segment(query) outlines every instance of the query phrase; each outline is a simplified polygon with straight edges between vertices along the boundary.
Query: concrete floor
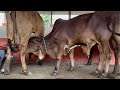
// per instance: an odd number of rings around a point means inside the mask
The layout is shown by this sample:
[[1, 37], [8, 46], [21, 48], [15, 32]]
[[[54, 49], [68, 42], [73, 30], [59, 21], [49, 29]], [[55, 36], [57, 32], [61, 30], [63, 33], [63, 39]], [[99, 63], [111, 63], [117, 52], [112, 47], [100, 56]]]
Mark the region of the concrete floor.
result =
[[[96, 67], [96, 64], [88, 65], [81, 64], [80, 62], [76, 62], [75, 65], [75, 70], [71, 72], [66, 70], [69, 68], [69, 62], [62, 62], [61, 65], [60, 70], [58, 76], [51, 76], [51, 74], [54, 69], [54, 62], [43, 62], [43, 64], [44, 65], [40, 66], [36, 64], [34, 64], [28, 65], [28, 67], [29, 71], [33, 74], [29, 76], [22, 75], [21, 72], [22, 71], [21, 64], [12, 65], [11, 68], [11, 73], [10, 75], [6, 75], [0, 74], [0, 79], [98, 79], [97, 76], [94, 76], [90, 74], [90, 73], [94, 71]], [[113, 69], [113, 66], [110, 66], [110, 73]], [[118, 79], [120, 79], [119, 75], [117, 78]]]

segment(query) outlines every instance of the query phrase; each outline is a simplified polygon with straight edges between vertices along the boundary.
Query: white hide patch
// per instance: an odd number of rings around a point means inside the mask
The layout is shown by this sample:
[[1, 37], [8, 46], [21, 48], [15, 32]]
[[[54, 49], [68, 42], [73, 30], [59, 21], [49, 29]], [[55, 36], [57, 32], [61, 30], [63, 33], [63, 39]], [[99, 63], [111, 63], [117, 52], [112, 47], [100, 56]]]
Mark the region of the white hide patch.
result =
[[38, 56], [41, 61], [44, 57], [42, 53], [41, 54], [41, 50], [39, 50], [39, 55]]

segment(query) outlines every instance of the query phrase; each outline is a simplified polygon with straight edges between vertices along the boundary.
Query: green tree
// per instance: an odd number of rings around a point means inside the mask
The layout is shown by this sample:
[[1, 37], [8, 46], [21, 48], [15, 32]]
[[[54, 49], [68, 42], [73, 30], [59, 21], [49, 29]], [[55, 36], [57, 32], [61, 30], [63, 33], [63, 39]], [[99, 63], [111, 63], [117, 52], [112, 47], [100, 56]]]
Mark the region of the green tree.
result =
[[45, 14], [41, 14], [42, 19], [43, 17], [45, 27], [49, 27], [51, 22], [51, 15]]

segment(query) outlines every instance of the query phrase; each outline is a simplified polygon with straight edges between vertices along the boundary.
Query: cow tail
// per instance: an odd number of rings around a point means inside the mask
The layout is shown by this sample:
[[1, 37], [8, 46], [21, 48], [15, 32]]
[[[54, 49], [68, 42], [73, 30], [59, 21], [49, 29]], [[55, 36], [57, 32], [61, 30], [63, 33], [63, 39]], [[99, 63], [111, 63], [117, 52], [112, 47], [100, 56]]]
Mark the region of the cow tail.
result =
[[16, 20], [16, 11], [12, 11], [14, 12], [11, 12], [11, 16], [13, 23], [13, 41], [12, 39], [13, 43], [13, 45], [9, 40], [9, 46], [12, 52], [15, 52], [15, 48], [14, 50], [15, 47], [18, 48], [16, 45], [17, 43], [16, 44], [17, 34], [17, 27], [16, 23], [17, 25]]
[[109, 27], [112, 22], [112, 20], [108, 17], [106, 17], [107, 23], [107, 27], [109, 31], [113, 34], [120, 36], [120, 33], [117, 33], [111, 30], [110, 27]]

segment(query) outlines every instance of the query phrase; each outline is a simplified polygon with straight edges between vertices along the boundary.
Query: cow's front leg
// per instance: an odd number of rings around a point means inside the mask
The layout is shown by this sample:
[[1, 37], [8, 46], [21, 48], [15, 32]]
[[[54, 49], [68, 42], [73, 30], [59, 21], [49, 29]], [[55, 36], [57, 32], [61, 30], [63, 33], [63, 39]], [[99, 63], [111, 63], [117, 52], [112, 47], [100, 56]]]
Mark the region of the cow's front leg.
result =
[[55, 65], [55, 68], [51, 75], [52, 76], [57, 76], [58, 75], [59, 67], [60, 69], [61, 59], [58, 59]]
[[21, 57], [21, 61], [23, 72], [24, 75], [31, 75], [31, 72], [28, 72], [27, 66], [25, 61], [25, 57], [26, 51], [25, 53], [26, 49], [24, 46], [21, 46], [20, 57]]
[[69, 67], [68, 71], [73, 71], [74, 69], [74, 49], [72, 49], [69, 54], [70, 60], [70, 69]]

